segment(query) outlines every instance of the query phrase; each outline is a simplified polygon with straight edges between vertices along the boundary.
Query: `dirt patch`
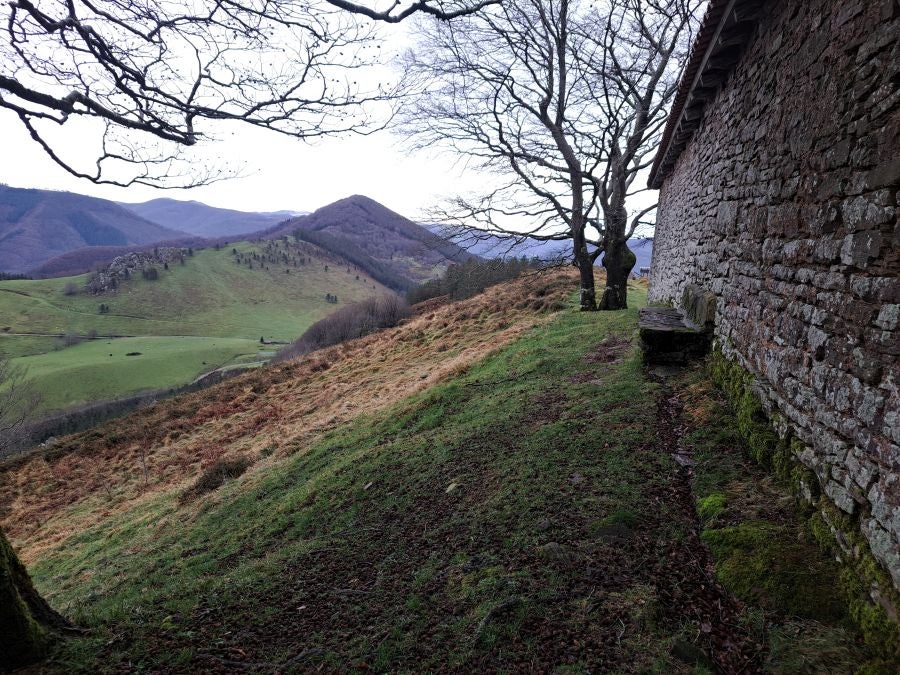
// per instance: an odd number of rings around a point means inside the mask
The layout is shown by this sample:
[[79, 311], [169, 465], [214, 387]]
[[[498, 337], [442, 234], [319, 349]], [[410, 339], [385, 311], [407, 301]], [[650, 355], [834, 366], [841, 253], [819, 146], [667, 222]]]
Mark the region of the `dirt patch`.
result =
[[221, 486], [228, 480], [232, 480], [241, 476], [253, 464], [247, 457], [237, 457], [233, 459], [218, 459], [205, 469], [190, 488], [183, 492], [179, 500], [181, 504], [190, 502], [205, 494], [213, 491]]
[[[592, 366], [611, 366], [622, 362], [633, 345], [633, 338], [621, 335], [611, 335], [602, 341], [588, 354], [583, 357], [583, 362]], [[575, 383], [583, 383], [602, 384], [602, 376], [608, 372], [605, 368], [595, 368], [586, 369], [573, 375], [568, 379]]]
[[594, 364], [608, 364], [621, 362], [625, 354], [630, 348], [633, 342], [632, 338], [627, 336], [613, 335], [600, 342], [594, 350], [583, 358], [585, 363]]
[[533, 429], [559, 420], [560, 415], [566, 404], [566, 398], [560, 391], [548, 391], [536, 395], [531, 398], [531, 402], [534, 407], [534, 413], [528, 417], [528, 428]]
[[[717, 582], [713, 558], [700, 538], [701, 527], [697, 514], [691, 485], [693, 473], [690, 463], [676, 462], [671, 484], [663, 494], [654, 495], [658, 499], [664, 499], [677, 508], [688, 527], [682, 541], [659, 542], [656, 572], [660, 583], [660, 596], [666, 615], [673, 624], [691, 619], [699, 626], [698, 642], [720, 673], [761, 673], [762, 646], [755, 641], [748, 628], [740, 620], [743, 605]], [[689, 455], [681, 442], [686, 427], [682, 418], [683, 404], [679, 397], [666, 387], [658, 403], [656, 452]]]

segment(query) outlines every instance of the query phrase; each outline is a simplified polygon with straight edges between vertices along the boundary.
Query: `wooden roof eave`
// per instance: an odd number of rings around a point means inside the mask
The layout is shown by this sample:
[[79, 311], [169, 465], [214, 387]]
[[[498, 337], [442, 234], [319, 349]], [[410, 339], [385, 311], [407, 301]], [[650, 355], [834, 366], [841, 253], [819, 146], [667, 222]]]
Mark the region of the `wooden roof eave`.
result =
[[711, 0], [699, 34], [683, 72], [679, 87], [648, 182], [650, 188], [659, 189], [702, 120], [708, 102], [713, 99], [739, 60], [745, 46], [755, 26], [763, 0]]

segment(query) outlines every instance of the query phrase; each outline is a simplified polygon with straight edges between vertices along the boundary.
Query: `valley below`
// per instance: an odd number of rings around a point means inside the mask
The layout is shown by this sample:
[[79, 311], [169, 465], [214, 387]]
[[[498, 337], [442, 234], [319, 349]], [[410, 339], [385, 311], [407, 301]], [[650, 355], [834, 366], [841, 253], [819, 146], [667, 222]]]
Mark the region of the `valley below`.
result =
[[137, 273], [107, 292], [91, 293], [87, 289], [91, 274], [40, 280], [0, 281], [0, 352], [27, 370], [28, 378], [35, 383], [42, 399], [38, 412], [48, 412], [150, 390], [162, 390], [186, 384], [215, 369], [258, 364], [269, 359], [278, 347], [295, 339], [313, 323], [339, 307], [389, 290], [359, 269], [311, 244], [295, 244], [279, 241], [241, 242], [199, 250], [183, 257], [184, 263], [156, 264], [158, 278], [150, 281]]

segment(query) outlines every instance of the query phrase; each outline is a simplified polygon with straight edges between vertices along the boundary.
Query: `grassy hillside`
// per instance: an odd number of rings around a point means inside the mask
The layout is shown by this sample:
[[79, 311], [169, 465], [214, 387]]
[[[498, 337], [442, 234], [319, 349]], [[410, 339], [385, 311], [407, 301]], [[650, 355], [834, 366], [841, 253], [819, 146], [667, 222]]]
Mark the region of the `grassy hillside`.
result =
[[[826, 600], [835, 587], [835, 566], [805, 538], [803, 522], [790, 519], [776, 488], [742, 464], [740, 440], [723, 432], [734, 423], [696, 372], [685, 382], [671, 382], [643, 368], [634, 344], [636, 312], [580, 314], [568, 294], [573, 279], [560, 273], [497, 287], [472, 300], [434, 309], [402, 327], [247, 375], [66, 440], [48, 453], [6, 464], [0, 475], [1, 520], [47, 598], [90, 632], [62, 643], [48, 667], [52, 671], [349, 671], [758, 672], [845, 672], [866, 657], [838, 604]], [[709, 529], [742, 523], [767, 537], [766, 565], [728, 561], [750, 593], [725, 586], [712, 575], [727, 550], [704, 547], [693, 476], [702, 476], [701, 496], [724, 494]], [[217, 486], [212, 469], [240, 459], [246, 472]], [[693, 455], [696, 473], [673, 459], [674, 451]], [[634, 286], [630, 302], [640, 305], [645, 291]]]
[[[235, 251], [245, 256], [260, 255], [268, 243], [241, 242], [224, 248], [202, 250], [165, 270], [159, 267], [160, 279], [151, 282], [135, 275], [115, 291], [95, 296], [81, 290], [75, 295], [66, 295], [67, 285], [83, 289], [89, 275], [42, 280], [0, 281], [0, 351], [27, 368], [45, 395], [44, 409], [143, 390], [169, 387], [189, 382], [202, 372], [227, 364], [257, 359], [260, 338], [283, 342], [293, 340], [314, 322], [341, 306], [387, 290], [362, 272], [348, 267], [308, 244], [302, 244], [304, 265], [256, 262], [253, 267], [236, 263]], [[93, 332], [101, 336], [123, 336], [146, 339], [133, 344], [127, 340], [96, 340], [54, 352], [54, 335], [72, 333], [84, 335]], [[100, 303], [108, 305], [109, 313], [99, 314]], [[328, 294], [337, 296], [338, 304], [325, 301]], [[133, 350], [143, 353], [140, 357], [124, 357]], [[280, 252], [288, 245], [278, 242]]]

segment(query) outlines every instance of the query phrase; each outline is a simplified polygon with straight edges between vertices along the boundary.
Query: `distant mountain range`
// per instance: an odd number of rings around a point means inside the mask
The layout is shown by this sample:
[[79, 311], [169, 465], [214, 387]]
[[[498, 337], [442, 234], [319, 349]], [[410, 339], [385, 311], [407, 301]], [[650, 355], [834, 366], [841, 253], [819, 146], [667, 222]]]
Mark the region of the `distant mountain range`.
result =
[[267, 229], [287, 219], [304, 214], [290, 211], [264, 212], [249, 212], [213, 207], [197, 201], [182, 201], [166, 198], [160, 198], [141, 203], [118, 203], [123, 207], [152, 222], [159, 223], [192, 235], [212, 238], [217, 237], [243, 235]]
[[[518, 243], [495, 234], [477, 241], [449, 241], [443, 238], [440, 226], [421, 226], [367, 197], [355, 194], [307, 214], [287, 211], [267, 212], [246, 212], [214, 207], [198, 202], [163, 198], [135, 204], [122, 203], [71, 193], [0, 186], [0, 271], [48, 276], [81, 273], [126, 252], [159, 244], [200, 247], [232, 238], [298, 236], [356, 264], [388, 287], [403, 290], [439, 274], [447, 264], [474, 256], [493, 257], [520, 256], [550, 258], [567, 251], [566, 242], [548, 242], [531, 239]], [[638, 259], [635, 271], [650, 264], [653, 239], [628, 242]]]
[[[200, 237], [205, 239], [240, 236], [261, 231], [300, 214], [292, 211], [264, 212], [245, 212], [214, 207], [195, 201], [182, 201], [164, 198], [136, 204], [121, 203], [73, 193], [0, 186], [0, 271], [20, 273], [28, 272], [48, 273], [46, 269], [72, 271], [83, 261], [102, 262], [110, 254], [102, 249], [116, 246], [116, 251], [149, 244], [185, 242], [196, 245]], [[54, 259], [75, 252], [60, 264]]]
[[138, 245], [184, 237], [184, 233], [143, 218], [111, 201], [70, 193], [16, 188], [0, 185], [0, 271], [21, 273], [26, 272], [59, 255], [84, 247]]
[[[471, 236], [464, 230], [449, 231], [440, 224], [425, 225], [431, 231], [439, 236], [448, 237], [469, 252], [485, 258], [528, 257], [535, 257], [545, 260], [571, 256], [571, 243], [563, 241], [546, 241], [528, 237], [520, 241], [515, 237], [496, 234], [488, 234], [473, 230]], [[635, 274], [639, 273], [641, 268], [648, 268], [651, 264], [653, 245], [653, 237], [648, 238], [634, 238], [628, 241], [628, 245], [636, 257]]]

